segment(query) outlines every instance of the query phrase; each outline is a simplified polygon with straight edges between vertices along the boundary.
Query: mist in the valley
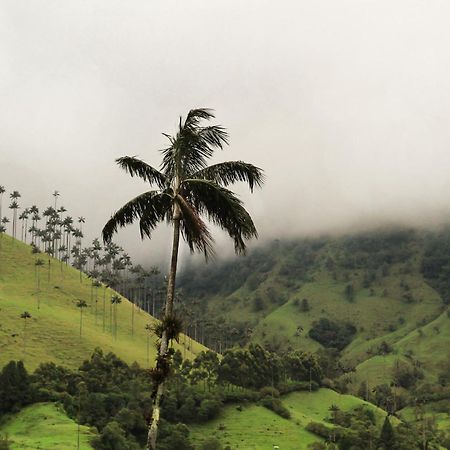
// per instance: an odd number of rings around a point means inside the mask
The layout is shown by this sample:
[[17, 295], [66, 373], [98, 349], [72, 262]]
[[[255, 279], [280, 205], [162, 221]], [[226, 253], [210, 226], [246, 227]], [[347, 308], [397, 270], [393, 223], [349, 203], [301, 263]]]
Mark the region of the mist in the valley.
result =
[[[63, 1], [36, 2], [5, 0], [0, 5], [0, 185], [22, 193], [21, 206], [53, 204], [52, 191], [61, 192], [59, 201], [73, 217], [86, 216], [87, 239], [98, 236], [111, 213], [148, 186], [119, 170], [113, 159], [125, 155], [137, 155], [156, 167], [166, 141], [161, 132], [175, 133], [178, 117], [194, 107], [214, 107], [218, 122], [229, 130], [231, 145], [214, 160], [243, 159], [266, 170], [265, 188], [250, 195], [242, 186], [235, 186], [255, 220], [262, 242], [270, 239], [361, 229], [386, 224], [429, 226], [448, 221], [450, 209], [450, 52], [450, 5], [447, 1], [389, 0], [247, 1]], [[144, 265], [166, 260], [171, 237], [163, 223], [152, 240], [141, 243], [136, 226], [118, 234], [116, 240]], [[232, 253], [232, 243], [222, 234], [215, 232], [219, 256]]]

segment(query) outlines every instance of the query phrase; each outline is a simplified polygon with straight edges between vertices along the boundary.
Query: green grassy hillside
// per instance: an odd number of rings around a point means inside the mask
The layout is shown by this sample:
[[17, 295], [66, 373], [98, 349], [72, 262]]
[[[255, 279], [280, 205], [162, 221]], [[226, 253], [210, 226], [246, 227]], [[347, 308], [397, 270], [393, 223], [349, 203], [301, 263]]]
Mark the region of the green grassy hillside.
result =
[[276, 241], [254, 250], [247, 258], [218, 263], [187, 270], [181, 278], [181, 284], [196, 316], [204, 316], [204, 323], [216, 337], [207, 343], [214, 348], [225, 341], [219, 332], [228, 329], [229, 344], [255, 342], [277, 351], [291, 348], [314, 352], [324, 346], [310, 337], [309, 333], [315, 322], [325, 319], [343, 324], [349, 322], [357, 330], [350, 342], [340, 353], [343, 365], [357, 369], [345, 377], [354, 391], [363, 380], [373, 385], [392, 381], [393, 367], [400, 362], [419, 365], [427, 381], [435, 382], [448, 360], [448, 347], [450, 332], [448, 305], [450, 254], [450, 233], [448, 229], [440, 232], [401, 230], [383, 230], [336, 238], [320, 238], [286, 242]]
[[[0, 435], [7, 437], [10, 442], [10, 446], [12, 450], [64, 450], [77, 448], [78, 436], [78, 426], [74, 421], [67, 417], [64, 411], [59, 408], [54, 404], [48, 403], [42, 403], [40, 404], [35, 404], [25, 408], [18, 413], [10, 417], [0, 424]], [[94, 432], [85, 426], [80, 426], [79, 432], [80, 450], [92, 450], [89, 440], [94, 436]]]
[[380, 409], [355, 397], [348, 395], [341, 395], [329, 389], [321, 389], [316, 392], [295, 392], [282, 398], [283, 405], [288, 408], [291, 414], [291, 419], [284, 419], [262, 406], [254, 405], [242, 405], [242, 410], [234, 405], [228, 406], [220, 417], [203, 425], [190, 426], [193, 441], [198, 444], [211, 437], [219, 439], [223, 446], [227, 445], [234, 449], [253, 449], [257, 450], [272, 449], [275, 445], [284, 450], [305, 450], [310, 443], [322, 440], [319, 437], [307, 431], [304, 427], [311, 422], [317, 422], [329, 425], [326, 419], [330, 416], [329, 408], [334, 405], [347, 412], [358, 406], [364, 405], [374, 411], [379, 426], [386, 413]]
[[[23, 359], [28, 369], [35, 369], [41, 362], [50, 361], [72, 368], [78, 367], [83, 360], [89, 357], [96, 347], [100, 347], [106, 352], [112, 351], [128, 363], [136, 361], [144, 367], [153, 363], [156, 351], [153, 337], [148, 338], [145, 325], [154, 321], [152, 317], [134, 307], [134, 334], [131, 327], [132, 315], [132, 304], [124, 298], [117, 308], [117, 337], [113, 337], [111, 330], [111, 321], [114, 329], [110, 308], [110, 298], [114, 291], [99, 287], [96, 315], [95, 299], [91, 302], [91, 281], [83, 275], [80, 282], [79, 271], [50, 258], [50, 278], [48, 282], [48, 256], [44, 254], [32, 254], [31, 247], [5, 235], [1, 238], [0, 261], [0, 367], [12, 359]], [[204, 347], [182, 336], [178, 346], [187, 358], [200, 351]], [[80, 310], [75, 305], [78, 299], [85, 300], [89, 306], [83, 310], [82, 333], [80, 337]], [[38, 257], [46, 262], [40, 269], [40, 293], [37, 288], [37, 268], [34, 264]], [[19, 316], [26, 310], [32, 317], [26, 320]], [[103, 318], [103, 297], [105, 293], [105, 315]], [[149, 342], [147, 355], [147, 338]]]

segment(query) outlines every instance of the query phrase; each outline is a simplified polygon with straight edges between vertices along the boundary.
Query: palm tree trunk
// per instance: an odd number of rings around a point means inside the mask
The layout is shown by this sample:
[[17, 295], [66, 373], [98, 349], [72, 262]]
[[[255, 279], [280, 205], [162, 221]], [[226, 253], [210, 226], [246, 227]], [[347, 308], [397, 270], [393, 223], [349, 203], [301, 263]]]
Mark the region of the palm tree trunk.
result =
[[[180, 235], [180, 213], [178, 205], [175, 205], [174, 212], [174, 225], [173, 242], [171, 262], [167, 288], [167, 297], [165, 311], [166, 318], [172, 316], [176, 274]], [[153, 401], [151, 422], [148, 433], [147, 448], [149, 450], [156, 450], [156, 444], [158, 429], [160, 418], [160, 406], [164, 392], [165, 384], [163, 379], [157, 387], [156, 394]], [[158, 352], [158, 360], [162, 359], [167, 357], [167, 353], [169, 348], [169, 344], [166, 330], [163, 330], [160, 346]]]
[[105, 332], [106, 310], [106, 285], [104, 286], [103, 299], [103, 308], [102, 325], [102, 331]]

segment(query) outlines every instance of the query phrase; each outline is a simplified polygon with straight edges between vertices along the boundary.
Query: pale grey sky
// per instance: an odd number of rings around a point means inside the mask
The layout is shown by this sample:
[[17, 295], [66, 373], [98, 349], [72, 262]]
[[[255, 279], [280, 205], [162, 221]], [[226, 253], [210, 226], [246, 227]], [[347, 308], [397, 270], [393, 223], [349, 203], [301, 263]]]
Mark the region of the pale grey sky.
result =
[[[51, 203], [53, 189], [61, 191], [61, 201], [75, 216], [86, 215], [92, 235], [99, 233], [109, 214], [146, 187], [115, 168], [114, 159], [125, 154], [138, 155], [156, 166], [160, 158], [156, 150], [165, 145], [161, 132], [173, 133], [179, 115], [194, 107], [214, 107], [218, 122], [228, 128], [232, 144], [218, 159], [243, 159], [265, 168], [268, 182], [262, 191], [245, 198], [263, 239], [334, 230], [383, 222], [436, 223], [448, 217], [450, 186], [450, 2], [442, 0], [343, 0], [273, 1], [257, 0], [196, 1], [30, 0], [0, 0], [0, 184], [23, 193], [23, 204]], [[121, 233], [117, 239], [136, 255], [164, 253], [168, 243], [164, 232], [155, 234], [156, 241], [141, 247], [136, 229]]]

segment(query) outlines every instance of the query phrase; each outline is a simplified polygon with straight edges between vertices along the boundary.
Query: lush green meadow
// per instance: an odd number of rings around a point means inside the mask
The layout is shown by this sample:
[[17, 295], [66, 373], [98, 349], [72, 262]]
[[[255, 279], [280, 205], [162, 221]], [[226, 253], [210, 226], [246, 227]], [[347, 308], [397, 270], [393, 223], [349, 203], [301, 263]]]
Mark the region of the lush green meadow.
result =
[[[113, 336], [114, 321], [111, 313], [110, 298], [115, 292], [102, 286], [91, 293], [91, 280], [84, 275], [80, 276], [78, 271], [45, 254], [32, 254], [30, 247], [4, 234], [1, 239], [0, 260], [0, 367], [11, 360], [22, 359], [29, 370], [33, 370], [42, 362], [50, 361], [72, 368], [77, 368], [84, 359], [88, 358], [96, 347], [100, 347], [106, 352], [112, 351], [128, 363], [136, 361], [143, 367], [152, 366], [156, 352], [154, 336], [145, 329], [145, 325], [155, 323], [153, 318], [122, 297], [122, 301], [117, 307], [117, 337]], [[187, 358], [202, 350], [202, 346], [182, 336], [179, 345], [175, 344]], [[76, 302], [82, 298], [88, 305], [82, 312], [82, 333], [80, 337], [80, 309], [76, 307]], [[35, 262], [40, 257], [46, 264], [39, 269], [35, 268]], [[19, 316], [26, 310], [32, 317], [26, 320]], [[105, 314], [103, 317], [103, 298], [105, 294]], [[40, 279], [40, 292], [38, 292], [38, 271]], [[132, 333], [132, 317], [134, 317], [134, 325]]]
[[18, 413], [9, 417], [0, 424], [0, 434], [8, 438], [12, 450], [36, 450], [40, 449], [49, 450], [65, 450], [77, 448], [78, 436], [80, 443], [79, 450], [92, 450], [89, 440], [94, 436], [94, 432], [85, 426], [80, 426], [78, 435], [78, 425], [66, 415], [62, 409], [54, 404], [50, 403], [39, 403], [25, 408]]
[[329, 389], [321, 389], [316, 392], [296, 392], [282, 397], [282, 403], [291, 412], [291, 419], [284, 419], [262, 406], [251, 404], [231, 405], [226, 407], [222, 414], [217, 418], [203, 425], [191, 425], [191, 435], [195, 443], [199, 444], [211, 437], [218, 438], [223, 446], [227, 445], [234, 449], [253, 449], [257, 450], [272, 449], [277, 444], [281, 450], [306, 450], [308, 445], [313, 442], [322, 441], [319, 437], [307, 431], [304, 427], [310, 422], [330, 423], [325, 420], [330, 417], [329, 408], [334, 405], [347, 412], [358, 406], [365, 405], [374, 411], [378, 424], [380, 425], [386, 413], [373, 405], [351, 395], [341, 395]]

